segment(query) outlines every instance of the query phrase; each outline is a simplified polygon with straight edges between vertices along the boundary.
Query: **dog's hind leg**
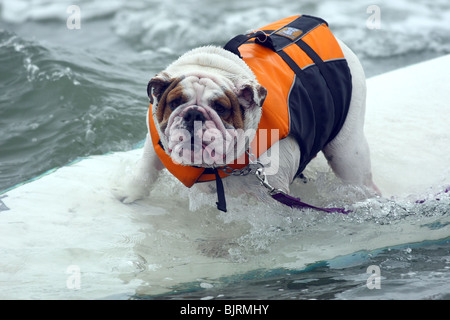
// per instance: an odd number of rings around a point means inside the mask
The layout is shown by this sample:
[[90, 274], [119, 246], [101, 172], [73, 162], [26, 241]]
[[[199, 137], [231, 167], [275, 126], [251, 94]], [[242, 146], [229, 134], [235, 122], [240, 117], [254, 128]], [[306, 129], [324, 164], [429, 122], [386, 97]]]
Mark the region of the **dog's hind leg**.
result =
[[364, 132], [364, 123], [366, 99], [366, 85], [364, 71], [356, 55], [343, 43], [339, 42], [349, 65], [352, 76], [352, 95], [348, 114], [342, 129], [334, 139], [324, 147], [323, 152], [335, 174], [345, 182], [354, 185], [365, 186], [372, 190], [377, 194], [381, 194], [379, 190], [373, 182], [369, 147]]

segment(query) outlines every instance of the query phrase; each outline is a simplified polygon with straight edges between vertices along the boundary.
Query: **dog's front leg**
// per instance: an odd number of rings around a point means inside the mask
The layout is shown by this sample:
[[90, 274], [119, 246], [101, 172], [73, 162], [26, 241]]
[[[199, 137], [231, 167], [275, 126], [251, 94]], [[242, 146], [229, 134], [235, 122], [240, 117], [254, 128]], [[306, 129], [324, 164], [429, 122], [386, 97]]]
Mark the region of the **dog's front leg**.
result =
[[116, 196], [124, 203], [130, 203], [148, 196], [157, 178], [159, 173], [164, 167], [154, 150], [152, 143], [150, 134], [147, 134], [142, 156], [138, 163], [137, 167], [133, 169], [133, 171], [130, 176], [126, 177], [120, 192]]
[[261, 155], [259, 161], [264, 165], [267, 178], [269, 184], [276, 189], [279, 189], [286, 193], [289, 193], [290, 185], [294, 179], [300, 162], [300, 149], [294, 138], [288, 135], [288, 137], [279, 141], [273, 145], [268, 151]]

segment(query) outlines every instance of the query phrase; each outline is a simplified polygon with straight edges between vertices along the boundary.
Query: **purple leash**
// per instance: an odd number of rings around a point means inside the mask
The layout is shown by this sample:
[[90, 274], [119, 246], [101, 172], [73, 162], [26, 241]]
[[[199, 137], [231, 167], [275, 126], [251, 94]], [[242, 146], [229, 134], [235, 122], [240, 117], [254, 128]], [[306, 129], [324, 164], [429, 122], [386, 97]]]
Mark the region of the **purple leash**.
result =
[[[312, 209], [329, 213], [337, 213], [348, 214], [352, 210], [346, 210], [343, 208], [323, 208], [310, 205], [301, 201], [301, 199], [293, 197], [287, 194], [280, 189], [276, 189], [269, 184], [264, 169], [264, 165], [256, 159], [250, 148], [246, 152], [249, 157], [249, 165], [243, 169], [234, 169], [227, 167], [217, 168], [229, 175], [240, 176], [245, 176], [249, 174], [254, 174], [261, 184], [266, 188], [273, 199], [289, 207], [299, 209]], [[223, 187], [221, 187], [221, 182], [216, 168], [216, 181], [218, 184], [218, 191], [220, 188], [219, 196], [219, 200], [217, 204], [219, 209], [226, 212], [225, 201], [223, 194]], [[220, 199], [222, 194], [222, 202]]]
[[271, 192], [270, 193], [273, 199], [274, 199], [279, 202], [292, 208], [300, 209], [304, 209], [307, 208], [326, 212], [331, 213], [335, 213], [335, 212], [344, 214], [348, 214], [351, 210], [346, 210], [343, 208], [323, 208], [310, 205], [301, 201], [301, 199], [293, 197], [279, 190], [276, 189]]
[[[443, 194], [448, 193], [450, 192], [450, 187], [447, 187], [444, 191], [439, 193], [435, 195], [435, 200], [440, 201], [439, 195]], [[425, 202], [426, 200], [424, 199], [422, 200], [417, 200], [416, 203], [421, 204]]]
[[301, 209], [312, 209], [330, 213], [338, 213], [347, 214], [352, 211], [341, 208], [324, 208], [313, 206], [301, 201], [301, 199], [293, 197], [287, 194], [281, 190], [273, 188], [268, 182], [262, 165], [255, 171], [255, 175], [263, 186], [268, 189], [269, 193], [273, 199], [279, 202], [292, 208]]

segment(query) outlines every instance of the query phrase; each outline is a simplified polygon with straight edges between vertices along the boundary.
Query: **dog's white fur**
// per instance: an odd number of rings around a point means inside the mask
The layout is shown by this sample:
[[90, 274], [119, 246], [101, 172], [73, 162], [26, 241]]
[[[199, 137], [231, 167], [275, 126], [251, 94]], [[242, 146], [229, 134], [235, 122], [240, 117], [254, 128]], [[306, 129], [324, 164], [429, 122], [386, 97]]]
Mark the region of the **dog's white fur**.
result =
[[[342, 42], [338, 40], [349, 66], [352, 77], [352, 94], [350, 106], [346, 120], [341, 130], [335, 138], [322, 150], [335, 174], [346, 183], [359, 186], [364, 186], [378, 194], [379, 190], [372, 181], [371, 166], [369, 148], [364, 133], [364, 125], [366, 92], [365, 75], [362, 67], [356, 55]], [[175, 77], [190, 74], [200, 73], [232, 82], [237, 88], [242, 83], [255, 83], [256, 79], [253, 73], [243, 60], [222, 48], [209, 46], [195, 49], [185, 54], [166, 68], [165, 72]], [[274, 187], [289, 193], [289, 187], [294, 178], [297, 171], [300, 159], [300, 149], [294, 138], [288, 137], [278, 142], [272, 149], [270, 158], [267, 152], [260, 156], [261, 162], [266, 163], [275, 158], [279, 158], [279, 164], [276, 168], [276, 175], [271, 166], [267, 168], [268, 181]], [[120, 198], [123, 202], [128, 203], [147, 196], [150, 190], [158, 176], [158, 172], [164, 168], [153, 148], [150, 135], [148, 134], [145, 144], [142, 158], [135, 174], [126, 185]], [[242, 177], [230, 176], [223, 180], [226, 192], [251, 193], [259, 196], [264, 189], [253, 176]], [[260, 114], [255, 114], [251, 117], [245, 117], [245, 128], [256, 128], [259, 121]], [[214, 190], [214, 182], [198, 184], [201, 190]], [[273, 152], [278, 152], [278, 156], [274, 156]]]

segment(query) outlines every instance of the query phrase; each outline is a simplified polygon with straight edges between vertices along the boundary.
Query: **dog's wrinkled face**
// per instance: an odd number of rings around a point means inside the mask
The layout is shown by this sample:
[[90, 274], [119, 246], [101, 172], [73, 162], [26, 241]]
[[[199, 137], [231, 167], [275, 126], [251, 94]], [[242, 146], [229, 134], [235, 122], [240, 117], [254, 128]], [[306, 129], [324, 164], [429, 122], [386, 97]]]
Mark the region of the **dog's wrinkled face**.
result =
[[246, 123], [245, 117], [251, 117], [254, 109], [260, 108], [266, 95], [266, 90], [255, 82], [248, 83], [238, 86], [224, 76], [192, 74], [174, 78], [163, 72], [150, 80], [147, 88], [150, 101], [154, 103], [154, 96], [157, 100], [153, 108], [153, 115], [155, 123], [159, 128], [161, 141], [167, 153], [178, 163], [207, 167], [211, 167], [224, 165], [239, 157], [245, 147]]

